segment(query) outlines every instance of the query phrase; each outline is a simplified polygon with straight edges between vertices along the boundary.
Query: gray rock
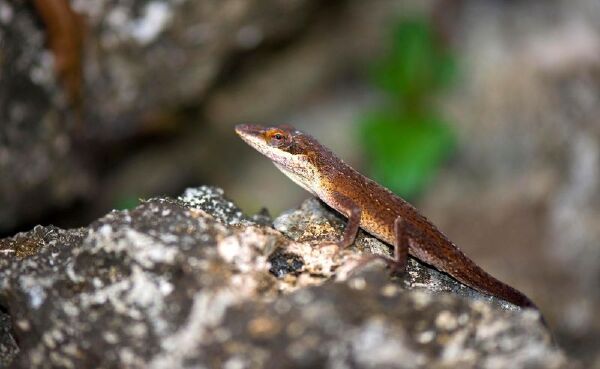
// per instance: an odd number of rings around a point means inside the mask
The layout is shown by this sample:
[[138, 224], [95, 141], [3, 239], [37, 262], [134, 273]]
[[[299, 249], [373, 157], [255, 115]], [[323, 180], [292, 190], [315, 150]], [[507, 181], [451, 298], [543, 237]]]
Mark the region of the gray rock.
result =
[[58, 85], [54, 73], [51, 54], [44, 48], [45, 36], [27, 1], [0, 2], [0, 122], [0, 171], [2, 178], [0, 184], [0, 232], [10, 229], [23, 220], [28, 220], [38, 217], [51, 206], [62, 207], [89, 189], [89, 173], [78, 158], [70, 155], [72, 146], [68, 133], [69, 121], [65, 111], [65, 98]]
[[12, 362], [19, 351], [18, 346], [14, 338], [11, 333], [12, 326], [10, 320], [10, 316], [2, 311], [0, 311], [0, 368], [3, 368], [7, 366]]
[[[0, 241], [0, 306], [7, 307], [20, 353], [0, 351], [5, 363], [11, 360], [14, 368], [63, 368], [111, 367], [154, 368], [296, 368], [300, 367], [367, 368], [463, 367], [468, 368], [560, 368], [570, 363], [560, 350], [551, 344], [550, 334], [540, 323], [538, 313], [479, 295], [451, 279], [411, 259], [407, 276], [390, 278], [383, 262], [369, 260], [366, 252], [388, 253], [386, 246], [361, 233], [354, 249], [338, 251], [334, 246], [316, 247], [340, 237], [342, 226], [341, 219], [313, 199], [274, 220], [275, 228], [255, 223], [224, 197], [220, 189], [202, 187], [188, 190], [180, 199], [154, 198], [129, 211], [113, 211], [84, 229], [63, 230], [53, 227], [41, 227]], [[8, 342], [7, 330], [0, 329], [0, 342]]]
[[69, 94], [55, 73], [57, 56], [48, 48], [49, 38], [34, 4], [23, 0], [0, 2], [0, 147], [0, 204], [0, 233], [41, 218], [50, 210], [67, 208], [77, 200], [88, 200], [102, 193], [100, 168], [103, 159], [99, 158], [106, 142], [112, 143], [139, 135], [152, 126], [152, 117], [189, 106], [199, 106], [234, 55], [257, 48], [261, 44], [285, 39], [306, 25], [316, 3], [312, 0], [291, 1], [271, 0], [265, 2], [229, 0], [223, 1], [134, 0], [70, 1], [71, 7], [86, 20], [85, 30], [69, 30], [85, 33], [84, 49], [82, 57], [82, 82], [77, 84], [78, 101], [70, 101]]
[[197, 2], [193, 1], [158, 0], [114, 0], [90, 1], [71, 0], [73, 7], [86, 17], [92, 36], [88, 41], [86, 54], [85, 79], [95, 83], [87, 85], [85, 96], [91, 101], [89, 113], [99, 131], [114, 133], [124, 128], [135, 131], [144, 123], [140, 115], [164, 111], [166, 107], [194, 106], [205, 97], [208, 90], [213, 86], [231, 57], [238, 53], [250, 51], [266, 43], [284, 39], [305, 26], [311, 11], [317, 6], [314, 0], [287, 1], [277, 0], [260, 1], [214, 0]]
[[452, 160], [418, 206], [462, 248], [500, 278], [518, 286], [542, 308], [556, 338], [567, 352], [580, 358], [583, 367], [598, 367], [600, 360], [600, 315], [595, 313], [600, 307], [600, 127], [597, 120], [600, 113], [600, 38], [598, 0], [577, 0], [540, 3], [533, 1], [466, 1], [457, 36], [457, 50], [467, 71], [460, 87], [445, 103], [460, 142]]

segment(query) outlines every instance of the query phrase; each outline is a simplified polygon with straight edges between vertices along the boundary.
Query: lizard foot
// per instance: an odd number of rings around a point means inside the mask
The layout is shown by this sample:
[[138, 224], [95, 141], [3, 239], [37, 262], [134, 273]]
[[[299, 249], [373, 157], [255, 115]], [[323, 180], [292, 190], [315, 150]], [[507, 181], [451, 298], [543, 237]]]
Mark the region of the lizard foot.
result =
[[390, 274], [393, 275], [402, 276], [406, 271], [406, 265], [395, 260], [395, 259], [386, 256], [380, 255], [372, 254], [370, 255], [366, 255], [361, 258], [358, 263], [356, 267], [358, 269], [374, 260], [380, 260], [385, 262], [387, 267], [390, 271]]

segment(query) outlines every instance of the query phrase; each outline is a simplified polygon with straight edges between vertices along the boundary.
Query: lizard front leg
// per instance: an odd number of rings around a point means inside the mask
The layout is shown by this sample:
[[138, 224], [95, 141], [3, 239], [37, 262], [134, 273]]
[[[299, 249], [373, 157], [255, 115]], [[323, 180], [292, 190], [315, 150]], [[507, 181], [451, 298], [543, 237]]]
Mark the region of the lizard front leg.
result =
[[337, 192], [334, 196], [335, 208], [340, 210], [340, 211], [348, 220], [341, 240], [335, 243], [342, 249], [347, 248], [353, 244], [359, 230], [362, 210], [356, 203], [346, 196]]
[[367, 263], [375, 259], [383, 260], [390, 269], [392, 274], [402, 274], [406, 271], [408, 260], [408, 248], [409, 244], [408, 231], [408, 225], [400, 216], [394, 220], [394, 233], [395, 241], [393, 245], [394, 249], [392, 257], [380, 255], [373, 255], [364, 257], [359, 266]]
[[333, 243], [327, 242], [323, 243], [320, 247], [327, 247], [332, 245], [332, 244], [337, 246], [341, 249], [347, 248], [353, 244], [356, 238], [356, 236], [360, 227], [360, 223], [362, 210], [355, 202], [343, 194], [334, 192], [330, 195], [329, 200], [331, 201], [323, 201], [336, 210], [348, 219], [342, 237], [339, 241]]
[[[344, 195], [337, 193], [334, 197], [336, 208], [341, 210], [342, 214], [346, 216], [348, 220], [341, 240], [336, 243], [341, 249], [351, 246], [354, 242], [360, 227], [360, 223], [362, 210], [354, 201]], [[401, 217], [397, 217], [394, 222], [394, 235], [395, 237], [393, 258], [382, 257], [388, 264], [392, 272], [401, 274], [405, 272], [407, 267], [409, 242], [408, 233], [409, 226]]]
[[405, 221], [401, 217], [397, 217], [394, 222], [394, 236], [395, 234], [394, 253], [393, 260], [388, 260], [392, 273], [404, 273], [406, 270], [408, 259], [408, 250], [409, 246], [408, 231], [408, 227]]

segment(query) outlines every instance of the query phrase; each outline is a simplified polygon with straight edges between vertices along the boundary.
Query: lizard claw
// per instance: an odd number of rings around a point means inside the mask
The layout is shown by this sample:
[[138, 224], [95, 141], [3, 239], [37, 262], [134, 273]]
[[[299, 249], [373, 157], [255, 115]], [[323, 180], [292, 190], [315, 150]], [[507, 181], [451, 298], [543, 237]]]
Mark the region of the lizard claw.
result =
[[316, 247], [320, 250], [322, 250], [327, 253], [331, 253], [331, 257], [338, 257], [341, 251], [342, 250], [337, 242], [324, 242], [316, 245]]
[[364, 255], [359, 259], [357, 263], [353, 268], [351, 275], [360, 271], [364, 267], [370, 263], [375, 260], [380, 260], [385, 262], [386, 266], [390, 271], [390, 276], [396, 276], [401, 277], [406, 271], [406, 267], [392, 258], [386, 256], [375, 254], [368, 255]]
[[401, 276], [405, 274], [407, 269], [405, 263], [400, 263], [397, 261], [393, 259], [386, 258], [387, 264], [389, 268], [392, 275], [396, 275]]
[[391, 275], [395, 275], [402, 276], [406, 271], [406, 264], [399, 262], [392, 258], [386, 256], [380, 255], [372, 255], [367, 257], [366, 255], [364, 263], [368, 263], [372, 260], [376, 259], [384, 261], [389, 269]]
[[325, 242], [318, 244], [315, 246], [321, 249], [324, 248], [334, 247], [334, 248], [338, 249], [338, 253], [339, 252], [340, 246], [337, 242]]

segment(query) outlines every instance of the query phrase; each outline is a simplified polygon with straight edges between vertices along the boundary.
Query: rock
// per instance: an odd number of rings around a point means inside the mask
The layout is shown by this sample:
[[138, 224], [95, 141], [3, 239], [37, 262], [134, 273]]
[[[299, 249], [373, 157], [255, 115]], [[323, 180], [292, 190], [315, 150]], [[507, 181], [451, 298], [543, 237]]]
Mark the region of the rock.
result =
[[583, 367], [598, 367], [600, 360], [600, 315], [595, 313], [600, 307], [600, 128], [598, 118], [600, 111], [600, 31], [596, 25], [600, 23], [600, 11], [589, 11], [599, 3], [593, 0], [559, 1], [547, 7], [535, 2], [466, 1], [456, 38], [457, 54], [461, 56], [466, 73], [460, 87], [446, 103], [460, 141], [452, 160], [418, 206], [464, 250], [501, 279], [518, 286], [541, 307], [556, 337], [566, 352], [581, 359]]
[[168, 107], [175, 109], [182, 106], [195, 105], [202, 100], [235, 54], [251, 51], [266, 43], [284, 40], [306, 26], [311, 14], [318, 6], [314, 0], [287, 1], [275, 0], [261, 1], [213, 0], [198, 2], [168, 0], [100, 1], [90, 2], [73, 0], [72, 5], [80, 13], [86, 17], [91, 36], [87, 43], [84, 77], [89, 82], [84, 96], [91, 101], [89, 113], [96, 130], [111, 133], [135, 131], [144, 123], [143, 117], [162, 112]]
[[69, 121], [65, 113], [66, 101], [54, 74], [51, 54], [44, 48], [45, 36], [36, 17], [32, 14], [29, 2], [20, 0], [0, 3], [0, 101], [0, 171], [2, 179], [0, 183], [0, 234], [22, 222], [37, 218], [51, 207], [63, 207], [89, 190], [90, 173], [78, 157], [71, 155], [72, 143], [68, 133]]
[[[0, 234], [41, 219], [50, 211], [67, 209], [78, 201], [95, 201], [102, 196], [104, 173], [101, 168], [110, 152], [105, 151], [107, 142], [114, 144], [154, 131], [160, 131], [165, 119], [172, 128], [174, 111], [192, 107], [197, 110], [237, 54], [249, 52], [264, 44], [281, 42], [310, 25], [310, 16], [318, 6], [315, 0], [288, 1], [270, 0], [266, 2], [229, 0], [195, 2], [174, 0], [95, 1], [65, 0], [52, 0], [50, 5], [31, 4], [23, 0], [0, 3], [0, 120], [0, 172], [2, 176], [0, 183]], [[78, 67], [68, 89], [57, 74], [65, 55], [56, 55], [51, 46], [66, 44], [52, 34], [40, 9], [54, 6], [54, 21], [63, 25], [55, 28], [68, 34], [82, 34], [83, 50], [77, 50], [69, 62]], [[56, 6], [73, 10], [86, 24], [80, 28], [71, 28], [72, 24], [64, 24], [66, 12], [57, 10]], [[190, 118], [185, 118], [174, 123], [187, 125]]]
[[[174, 368], [194, 367], [239, 368], [353, 367], [366, 368], [461, 367], [560, 368], [571, 362], [552, 344], [549, 332], [540, 324], [538, 312], [518, 309], [508, 303], [480, 295], [450, 278], [412, 259], [406, 277], [390, 277], [384, 263], [367, 259], [367, 252], [389, 253], [388, 247], [362, 233], [353, 249], [337, 251], [333, 246], [316, 247], [340, 237], [343, 226], [340, 218], [314, 200], [306, 200], [299, 209], [290, 211], [274, 219], [275, 228], [257, 223], [245, 215], [215, 187], [190, 188], [179, 199], [159, 198], [149, 199], [133, 210], [113, 211], [85, 228], [67, 230], [42, 226], [0, 241], [0, 305], [9, 314], [19, 352], [0, 350], [1, 359], [17, 368], [88, 367]], [[0, 329], [0, 342], [11, 342], [6, 329]]]
[[11, 333], [12, 326], [10, 320], [10, 316], [4, 312], [0, 310], [0, 368], [6, 367], [12, 362], [19, 351], [19, 349]]

